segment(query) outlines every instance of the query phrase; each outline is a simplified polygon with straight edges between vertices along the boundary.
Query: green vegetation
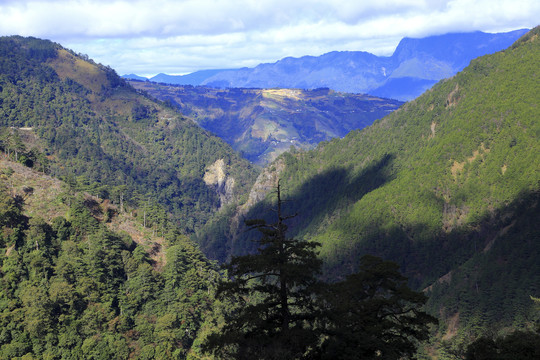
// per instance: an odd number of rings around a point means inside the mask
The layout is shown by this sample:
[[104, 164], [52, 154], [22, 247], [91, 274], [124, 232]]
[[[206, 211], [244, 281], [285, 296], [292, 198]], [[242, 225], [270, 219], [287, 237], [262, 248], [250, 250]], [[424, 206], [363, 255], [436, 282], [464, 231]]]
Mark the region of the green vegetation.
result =
[[[290, 220], [290, 249], [307, 271], [301, 274], [283, 266], [295, 280], [285, 285], [291, 299], [310, 299], [299, 304], [267, 306], [279, 297], [274, 274], [259, 283], [244, 279], [277, 267], [281, 261], [247, 262], [261, 258], [251, 255], [234, 258], [229, 269], [234, 280], [221, 286], [222, 293], [245, 303], [212, 298], [220, 275], [192, 242], [178, 232], [195, 232], [206, 252], [223, 260], [229, 256], [273, 252], [285, 231], [269, 232], [275, 222], [265, 211], [276, 204], [271, 197], [248, 208], [236, 205], [245, 202], [257, 171], [218, 139], [181, 116], [173, 108], [136, 92], [110, 69], [48, 41], [18, 37], [0, 38], [0, 163], [12, 161], [0, 170], [0, 358], [198, 358], [206, 338], [229, 345], [223, 351], [252, 353], [257, 346], [269, 347], [262, 337], [272, 337], [284, 347], [272, 347], [300, 357], [297, 350], [330, 358], [360, 354], [368, 358], [383, 352], [390, 357], [409, 356], [415, 351], [410, 339], [424, 339], [429, 318], [416, 311], [426, 298], [406, 286], [430, 296], [424, 309], [442, 319], [434, 334], [437, 341], [424, 351], [442, 359], [489, 356], [503, 358], [517, 346], [527, 350], [539, 341], [532, 330], [540, 319], [533, 300], [540, 296], [540, 235], [537, 224], [540, 217], [540, 125], [538, 114], [540, 31], [537, 27], [506, 51], [472, 61], [468, 68], [370, 127], [327, 142], [308, 152], [291, 149], [271, 164], [249, 198], [256, 199], [277, 178], [289, 201], [279, 205], [285, 214], [299, 214]], [[241, 225], [242, 217], [259, 219], [265, 246]], [[289, 129], [262, 121], [256, 127], [259, 135], [286, 134]], [[268, 104], [285, 101], [277, 89], [263, 94]], [[292, 350], [282, 339], [307, 341]], [[319, 242], [322, 276], [317, 278], [319, 261], [313, 255]], [[245, 332], [254, 334], [253, 343], [243, 347]], [[298, 314], [303, 321], [294, 322], [286, 314]], [[226, 338], [213, 337], [217, 325]], [[313, 319], [307, 317], [311, 304], [316, 311]], [[381, 314], [370, 310], [374, 307], [391, 310]], [[257, 320], [246, 326], [241, 317]], [[398, 265], [409, 280], [397, 273]], [[63, 184], [46, 174], [66, 180]], [[254, 291], [247, 299], [242, 291]]]
[[[540, 125], [538, 114], [540, 51], [540, 29], [536, 28], [508, 50], [474, 60], [464, 71], [435, 85], [433, 89], [366, 129], [352, 132], [343, 138], [322, 143], [313, 151], [284, 153], [273, 165], [284, 164], [279, 176], [290, 202], [285, 204], [285, 212], [300, 214], [291, 224], [293, 236], [321, 243], [324, 278], [335, 279], [358, 270], [361, 257], [365, 254], [373, 254], [398, 263], [415, 290], [426, 289], [430, 297], [428, 308], [443, 319], [438, 334], [456, 342], [469, 339], [489, 328], [532, 327], [536, 319], [529, 296], [538, 296], [540, 279], [540, 235], [538, 230], [540, 179]], [[229, 255], [254, 250], [244, 228], [227, 227]], [[252, 208], [246, 217], [261, 218], [272, 201], [268, 199]], [[200, 238], [212, 238], [210, 233]]]
[[[149, 202], [160, 204], [186, 232], [192, 232], [201, 225], [221, 206], [219, 195], [202, 180], [206, 169], [219, 159], [223, 159], [228, 176], [234, 177], [233, 201], [242, 201], [256, 175], [256, 170], [219, 139], [202, 130], [191, 121], [183, 118], [173, 109], [149, 99], [138, 93], [127, 84], [111, 69], [73, 53], [52, 42], [32, 38], [4, 37], [0, 40], [0, 148], [16, 161], [35, 162], [54, 175], [65, 179], [77, 189], [88, 191], [92, 188], [94, 194], [138, 208]], [[16, 139], [25, 137], [26, 141], [21, 143]], [[34, 151], [37, 157], [27, 158]]]
[[19, 192], [18, 188], [10, 185], [10, 178], [23, 176], [17, 172], [27, 171], [13, 163], [13, 167], [5, 167], [0, 181], [0, 359], [183, 359], [197, 354], [197, 342], [207, 318], [212, 315], [213, 284], [219, 275], [211, 264], [191, 241], [168, 226], [164, 240], [166, 263], [158, 263], [149, 256], [145, 245], [136, 243], [127, 233], [111, 231], [104, 221], [99, 221], [99, 213], [90, 197], [75, 193], [60, 192], [57, 207], [68, 211], [46, 222], [42, 216], [48, 216], [48, 212], [29, 217], [26, 202], [33, 203], [31, 198], [51, 189], [43, 186], [52, 179], [44, 175], [29, 174], [34, 178], [35, 192]]
[[218, 289], [218, 296], [232, 304], [231, 308], [226, 314], [224, 326], [209, 337], [208, 347], [222, 358], [239, 359], [291, 359], [312, 358], [313, 347], [318, 341], [318, 335], [313, 326], [316, 319], [315, 300], [314, 296], [318, 283], [317, 277], [321, 264], [314, 249], [318, 244], [296, 240], [286, 236], [287, 226], [284, 222], [289, 218], [281, 212], [282, 203], [279, 184], [277, 188], [277, 199], [276, 222], [268, 224], [263, 220], [252, 220], [247, 222], [251, 229], [256, 229], [262, 234], [258, 242], [258, 254], [234, 257], [226, 267], [232, 280], [222, 282]]
[[319, 142], [345, 136], [351, 130], [363, 128], [372, 124], [374, 120], [381, 118], [400, 106], [402, 102], [360, 94], [339, 93], [328, 89], [305, 90], [293, 89], [217, 89], [199, 86], [179, 86], [137, 81], [130, 81], [131, 85], [161, 100], [166, 101], [175, 106], [186, 116], [194, 119], [201, 127], [212, 132], [230, 144], [245, 157], [256, 164], [266, 165], [278, 155], [289, 149], [291, 145], [303, 149], [313, 149]]
[[[140, 234], [114, 231], [119, 223], [124, 224], [130, 216], [100, 199], [73, 191], [69, 185], [15, 163], [1, 160], [0, 169], [0, 359], [194, 359], [209, 358], [205, 352], [212, 348], [219, 358], [250, 359], [262, 358], [309, 359], [345, 359], [351, 353], [361, 353], [368, 357], [408, 358], [414, 354], [418, 340], [425, 340], [428, 333], [427, 325], [434, 320], [418, 309], [427, 300], [423, 294], [410, 291], [396, 265], [373, 257], [365, 257], [361, 271], [345, 280], [331, 285], [322, 283], [317, 278], [321, 264], [314, 251], [318, 244], [287, 238], [285, 221], [291, 218], [280, 214], [276, 225], [252, 220], [251, 225], [262, 233], [260, 254], [236, 258], [231, 261], [228, 272], [237, 280], [226, 281], [190, 240], [176, 231], [170, 223], [164, 225], [166, 234], [161, 238], [149, 236], [149, 241], [140, 241]], [[163, 246], [164, 259], [154, 258], [153, 250]], [[44, 210], [40, 206], [41, 201], [52, 205]], [[50, 215], [64, 210], [64, 215]], [[220, 296], [215, 300], [216, 287]]]
[[234, 257], [226, 267], [231, 280], [222, 281], [218, 287], [218, 297], [230, 304], [225, 314], [225, 324], [209, 336], [203, 348], [211, 350], [221, 358], [230, 359], [406, 359], [415, 356], [417, 340], [427, 340], [429, 333], [428, 325], [437, 321], [419, 309], [427, 299], [422, 293], [416, 293], [407, 287], [406, 280], [397, 270], [397, 265], [371, 256], [363, 257], [360, 271], [343, 281], [332, 284], [327, 284], [318, 280], [321, 264], [315, 249], [321, 244], [286, 237], [287, 227], [285, 221], [295, 217], [282, 214], [281, 188], [279, 182], [276, 189], [277, 197], [276, 221], [270, 224], [263, 220], [248, 220], [247, 225], [261, 233], [256, 254]]

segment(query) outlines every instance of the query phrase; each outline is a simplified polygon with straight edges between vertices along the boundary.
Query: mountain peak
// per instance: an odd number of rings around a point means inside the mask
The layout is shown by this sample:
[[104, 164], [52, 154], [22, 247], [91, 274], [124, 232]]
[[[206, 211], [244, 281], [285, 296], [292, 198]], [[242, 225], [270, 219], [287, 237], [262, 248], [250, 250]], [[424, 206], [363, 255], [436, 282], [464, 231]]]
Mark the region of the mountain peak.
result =
[[522, 29], [504, 33], [491, 34], [479, 31], [463, 33], [453, 33], [438, 35], [422, 38], [403, 38], [398, 45], [392, 57], [399, 61], [416, 56], [428, 56], [436, 59], [449, 60], [457, 64], [458, 71], [468, 64], [469, 61], [476, 57], [493, 53], [507, 48], [513, 44], [519, 37], [527, 33], [528, 29]]
[[[201, 76], [189, 84], [226, 88], [234, 87], [245, 88], [269, 88], [276, 87], [310, 89], [327, 87], [336, 91], [355, 93], [367, 93], [402, 100], [410, 100], [418, 96], [438, 81], [451, 76], [460, 71], [474, 58], [505, 49], [528, 30], [517, 30], [505, 33], [493, 34], [478, 32], [445, 34], [423, 38], [403, 38], [391, 57], [384, 57], [361, 51], [334, 51], [318, 56], [287, 57], [273, 63], [262, 63], [253, 68], [246, 68], [208, 73], [196, 72]], [[158, 81], [176, 83], [177, 79], [168, 80], [163, 77]]]

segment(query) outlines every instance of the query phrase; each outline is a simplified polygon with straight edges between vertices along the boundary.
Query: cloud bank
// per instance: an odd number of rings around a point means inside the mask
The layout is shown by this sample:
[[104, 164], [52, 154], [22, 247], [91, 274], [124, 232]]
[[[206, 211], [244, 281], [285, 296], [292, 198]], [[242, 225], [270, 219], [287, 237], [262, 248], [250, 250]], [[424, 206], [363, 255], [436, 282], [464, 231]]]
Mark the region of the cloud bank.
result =
[[367, 51], [380, 55], [390, 55], [402, 37], [419, 37], [454, 32], [476, 31], [499, 32], [536, 26], [540, 12], [540, 2], [536, 0], [473, 1], [469, 0], [381, 0], [368, 2], [349, 0], [234, 0], [191, 0], [183, 1], [161, 0], [150, 1], [84, 0], [37, 0], [31, 1], [9, 0], [0, 2], [0, 34], [31, 36], [50, 39], [76, 51], [85, 53], [97, 61], [113, 67], [121, 74], [133, 72], [144, 75], [153, 75], [159, 72], [181, 74], [203, 69], [251, 67], [263, 62], [274, 62], [286, 56], [318, 55], [335, 50]]

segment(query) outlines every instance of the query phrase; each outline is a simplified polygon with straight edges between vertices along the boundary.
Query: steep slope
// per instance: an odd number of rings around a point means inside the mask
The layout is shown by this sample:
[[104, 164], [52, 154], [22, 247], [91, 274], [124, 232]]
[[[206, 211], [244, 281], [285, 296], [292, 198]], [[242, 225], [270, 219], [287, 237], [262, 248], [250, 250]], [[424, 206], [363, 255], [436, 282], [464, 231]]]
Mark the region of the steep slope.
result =
[[[423, 289], [433, 284], [431, 310], [445, 318], [454, 317], [462, 330], [466, 325], [527, 326], [532, 320], [530, 295], [538, 296], [540, 275], [540, 232], [538, 227], [540, 183], [540, 115], [538, 107], [540, 56], [540, 28], [535, 28], [505, 51], [473, 60], [466, 69], [450, 79], [442, 81], [420, 97], [362, 131], [353, 131], [344, 138], [322, 143], [313, 151], [285, 153], [266, 169], [257, 185], [258, 191], [279, 178], [288, 195], [287, 213], [299, 213], [289, 230], [302, 238], [321, 242], [326, 277], [336, 278], [355, 270], [361, 254], [372, 253], [398, 262], [416, 288]], [[249, 251], [249, 238], [239, 230], [224, 227], [222, 221], [209, 224], [209, 234], [199, 238], [203, 248], [214, 256]], [[271, 206], [272, 194], [265, 201], [253, 206], [250, 212], [242, 214], [248, 218], [260, 218]], [[224, 237], [209, 235], [221, 230], [227, 237], [229, 243], [214, 243]]]
[[[245, 68], [233, 70], [225, 70], [212, 74], [213, 70], [193, 73], [193, 76], [172, 76], [155, 78], [151, 80], [177, 84], [204, 85], [223, 88], [238, 87], [271, 88], [276, 87], [310, 89], [327, 87], [336, 91], [355, 93], [368, 93], [372, 95], [396, 99], [404, 101], [414, 99], [438, 81], [453, 75], [464, 68], [474, 58], [505, 49], [528, 30], [517, 30], [512, 32], [492, 34], [479, 32], [440, 35], [417, 39], [405, 38], [400, 42], [392, 56], [388, 57], [380, 57], [366, 52], [354, 51], [331, 52], [320, 56], [306, 56], [299, 58], [288, 57], [273, 63], [260, 64], [254, 68]], [[188, 78], [199, 81], [185, 82]]]
[[353, 129], [359, 129], [372, 124], [374, 120], [381, 118], [399, 107], [401, 102], [364, 95], [337, 93], [328, 89], [307, 90], [289, 89], [232, 89], [220, 90], [206, 87], [174, 86], [148, 82], [130, 81], [131, 86], [144, 91], [160, 100], [172, 103], [186, 116], [192, 119], [205, 129], [212, 132], [227, 142], [249, 160], [260, 165], [266, 165], [278, 155], [289, 149], [291, 145], [303, 149], [311, 149], [320, 142], [344, 136]]
[[6, 155], [0, 154], [0, 325], [0, 359], [26, 358], [30, 359], [91, 358], [124, 359], [133, 358], [183, 358], [197, 351], [197, 340], [204, 330], [204, 322], [213, 315], [213, 280], [219, 277], [219, 273], [190, 240], [171, 229], [157, 237], [137, 219], [104, 200], [85, 194], [73, 192], [69, 184], [5, 159]]
[[110, 198], [117, 203], [126, 202], [142, 206], [151, 199], [165, 207], [185, 230], [192, 231], [206, 221], [223, 204], [219, 186], [204, 181], [205, 172], [218, 161], [223, 161], [225, 174], [234, 185], [225, 198], [235, 202], [244, 197], [256, 173], [255, 169], [218, 138], [202, 130], [190, 120], [184, 118], [175, 110], [139, 94], [111, 69], [71, 52], [54, 43], [33, 38], [5, 37], [0, 40], [0, 129], [3, 139], [2, 148], [14, 152], [17, 138], [27, 138], [27, 153], [34, 146], [37, 154], [46, 155], [50, 172], [59, 177], [70, 177], [70, 181], [86, 188], [93, 187], [95, 194]]

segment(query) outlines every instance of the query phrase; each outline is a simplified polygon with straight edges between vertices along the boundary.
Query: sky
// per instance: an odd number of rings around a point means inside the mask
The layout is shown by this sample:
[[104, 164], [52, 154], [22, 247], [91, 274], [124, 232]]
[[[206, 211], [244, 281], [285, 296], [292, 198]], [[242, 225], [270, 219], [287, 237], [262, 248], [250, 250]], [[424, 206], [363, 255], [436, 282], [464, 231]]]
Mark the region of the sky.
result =
[[185, 74], [199, 70], [253, 67], [260, 63], [275, 62], [285, 57], [316, 56], [332, 51], [367, 51], [380, 56], [390, 56], [403, 37], [422, 37], [453, 32], [483, 31], [488, 32], [502, 32], [538, 26], [540, 17], [540, 0], [343, 0], [131, 0], [0, 0], [0, 35], [21, 35], [49, 39], [77, 52], [86, 54], [97, 62], [110, 66], [120, 75], [133, 73], [144, 76], [152, 76], [158, 73]]

